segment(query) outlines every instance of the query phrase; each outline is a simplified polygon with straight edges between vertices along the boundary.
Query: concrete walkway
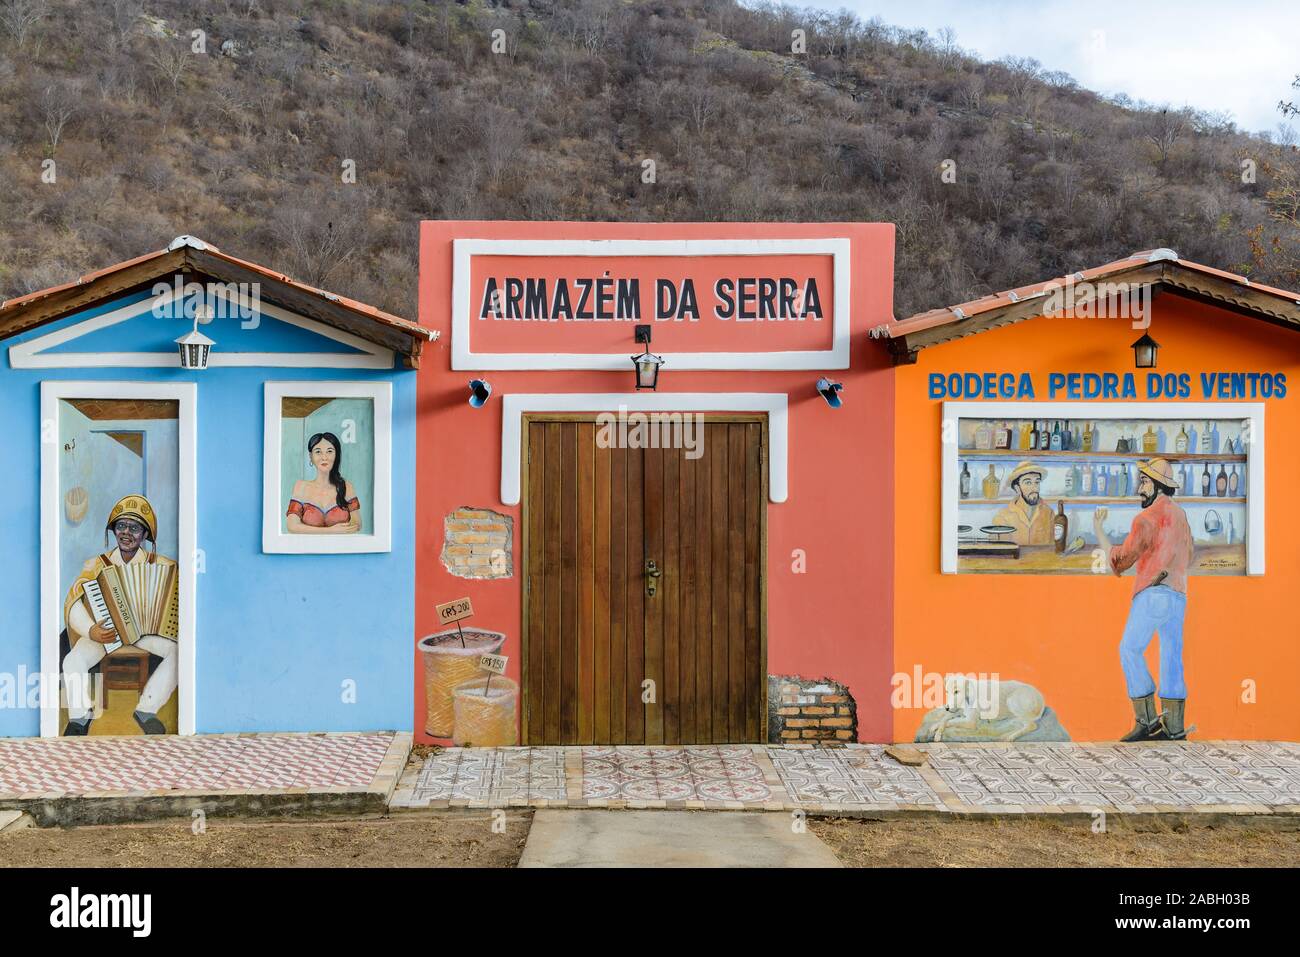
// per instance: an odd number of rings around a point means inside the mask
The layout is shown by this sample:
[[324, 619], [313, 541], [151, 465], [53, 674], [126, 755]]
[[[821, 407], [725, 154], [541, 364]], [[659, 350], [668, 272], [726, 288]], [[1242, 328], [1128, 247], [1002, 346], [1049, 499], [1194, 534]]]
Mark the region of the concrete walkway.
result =
[[841, 867], [839, 861], [824, 843], [790, 816], [755, 814], [720, 815], [687, 811], [541, 810], [535, 813], [519, 867]]
[[841, 748], [750, 745], [667, 747], [554, 747], [442, 750], [404, 774], [390, 801], [390, 808], [492, 807], [764, 810], [853, 815], [895, 812], [945, 814], [1175, 813], [1300, 814], [1300, 744], [1265, 742], [1191, 741], [1174, 743], [962, 744], [908, 745], [927, 756], [921, 767], [903, 765], [886, 755], [883, 745], [852, 745]]
[[380, 733], [232, 734], [180, 736], [93, 736], [65, 738], [0, 739], [0, 810], [26, 811], [41, 826], [115, 823], [189, 814], [198, 809], [209, 815], [383, 811], [411, 750], [411, 734]]

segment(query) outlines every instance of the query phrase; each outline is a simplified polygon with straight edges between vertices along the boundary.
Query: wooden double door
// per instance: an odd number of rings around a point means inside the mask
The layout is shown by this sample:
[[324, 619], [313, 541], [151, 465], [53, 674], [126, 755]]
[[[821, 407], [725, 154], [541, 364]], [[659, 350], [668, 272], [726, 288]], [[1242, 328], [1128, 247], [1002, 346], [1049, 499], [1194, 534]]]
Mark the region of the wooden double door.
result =
[[658, 436], [681, 435], [667, 447], [634, 447], [635, 420], [624, 442], [618, 426], [605, 427], [593, 417], [526, 415], [522, 438], [525, 456], [522, 738], [525, 744], [653, 744], [755, 742], [765, 739], [766, 689], [765, 581], [767, 472], [765, 419], [760, 416], [705, 416], [699, 426], [688, 412], [684, 432], [655, 423]]

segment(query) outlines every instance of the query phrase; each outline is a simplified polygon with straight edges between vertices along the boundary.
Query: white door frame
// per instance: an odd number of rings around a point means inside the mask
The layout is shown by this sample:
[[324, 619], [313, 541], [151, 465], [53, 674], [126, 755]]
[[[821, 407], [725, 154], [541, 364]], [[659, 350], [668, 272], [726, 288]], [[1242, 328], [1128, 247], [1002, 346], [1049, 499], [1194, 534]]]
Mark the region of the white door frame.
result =
[[61, 684], [61, 662], [59, 658], [59, 634], [61, 626], [60, 539], [61, 498], [59, 483], [58, 402], [64, 399], [123, 399], [172, 400], [178, 402], [178, 563], [179, 585], [178, 682], [178, 733], [195, 734], [196, 588], [195, 562], [197, 534], [197, 384], [115, 381], [47, 381], [41, 383], [41, 674], [41, 737], [58, 737], [59, 691]]

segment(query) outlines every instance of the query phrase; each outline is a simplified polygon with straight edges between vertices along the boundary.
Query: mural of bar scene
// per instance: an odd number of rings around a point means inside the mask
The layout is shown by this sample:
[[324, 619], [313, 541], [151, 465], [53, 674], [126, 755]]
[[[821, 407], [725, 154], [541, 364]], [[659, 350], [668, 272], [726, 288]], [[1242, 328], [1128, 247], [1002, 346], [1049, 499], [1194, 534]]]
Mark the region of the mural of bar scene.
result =
[[958, 572], [1094, 573], [1097, 543], [1092, 524], [1094, 509], [1104, 505], [1110, 514], [1106, 526], [1114, 541], [1122, 540], [1143, 504], [1137, 492], [1138, 464], [1158, 456], [1169, 462], [1177, 484], [1176, 501], [1186, 510], [1192, 531], [1195, 551], [1190, 570], [1193, 574], [1246, 574], [1248, 422], [1240, 419], [1186, 420], [1171, 409], [1168, 419], [1100, 419], [1072, 420], [1044, 418], [960, 419], [958, 423], [959, 496]]

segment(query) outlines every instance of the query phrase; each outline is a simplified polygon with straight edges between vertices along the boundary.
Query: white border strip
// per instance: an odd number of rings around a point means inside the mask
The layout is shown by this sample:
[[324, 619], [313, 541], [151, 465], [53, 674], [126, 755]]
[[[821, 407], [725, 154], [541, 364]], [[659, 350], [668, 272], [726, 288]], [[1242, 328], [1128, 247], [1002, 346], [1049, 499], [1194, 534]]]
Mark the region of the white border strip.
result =
[[1265, 403], [1227, 402], [1212, 403], [1092, 402], [958, 402], [943, 402], [943, 426], [941, 498], [941, 571], [945, 574], [957, 573], [957, 533], [959, 496], [958, 453], [958, 420], [963, 418], [1132, 419], [1175, 421], [1194, 419], [1222, 419], [1249, 421], [1253, 438], [1247, 447], [1247, 575], [1263, 575], [1265, 568], [1264, 421]]
[[[338, 381], [268, 382], [264, 384], [265, 405], [264, 421], [263, 552], [273, 554], [343, 554], [391, 552], [391, 482], [392, 452], [391, 435], [392, 383], [387, 381], [375, 382]], [[373, 530], [356, 534], [297, 534], [282, 532], [281, 469], [281, 400], [286, 397], [368, 398], [373, 401], [374, 423], [374, 451]]]
[[769, 500], [774, 503], [784, 503], [788, 496], [788, 430], [787, 395], [783, 393], [678, 393], [632, 394], [624, 393], [578, 394], [513, 394], [502, 397], [502, 452], [501, 497], [503, 504], [512, 506], [520, 503], [522, 418], [525, 412], [617, 412], [620, 406], [638, 412], [745, 412], [766, 413], [769, 425]]
[[[63, 399], [161, 399], [178, 401], [178, 571], [180, 578], [178, 653], [178, 733], [193, 734], [196, 730], [196, 587], [195, 564], [197, 533], [197, 386], [193, 383], [177, 383], [45, 381], [41, 383], [41, 648], [42, 687], [58, 688], [47, 676], [61, 677], [59, 638], [62, 618], [59, 569], [61, 498], [59, 484], [58, 402]], [[56, 691], [53, 701], [41, 700], [40, 736], [58, 737], [59, 698]]]
[[730, 256], [825, 255], [833, 256], [833, 292], [832, 347], [827, 350], [770, 352], [669, 353], [670, 368], [684, 370], [808, 370], [849, 368], [850, 342], [851, 241], [847, 238], [804, 239], [656, 240], [513, 240], [453, 239], [452, 330], [452, 368], [456, 370], [582, 370], [623, 371], [631, 364], [624, 354], [556, 353], [473, 353], [470, 348], [472, 306], [470, 282], [473, 255], [511, 256], [595, 257], [664, 256], [691, 257]]
[[[43, 351], [132, 319], [153, 308], [156, 300], [148, 298], [12, 346], [8, 352], [12, 368], [35, 369], [68, 368], [180, 368], [179, 352], [130, 352], [60, 353]], [[266, 367], [392, 369], [396, 360], [393, 351], [269, 303], [259, 303], [258, 311], [263, 315], [359, 350], [362, 354], [304, 352], [267, 353], [226, 351], [218, 342], [210, 352], [209, 367]], [[214, 284], [213, 291], [228, 302], [235, 302], [219, 284]], [[169, 286], [169, 292], [158, 301], [167, 305], [174, 297], [174, 289]], [[184, 322], [173, 319], [179, 334], [189, 330]]]

